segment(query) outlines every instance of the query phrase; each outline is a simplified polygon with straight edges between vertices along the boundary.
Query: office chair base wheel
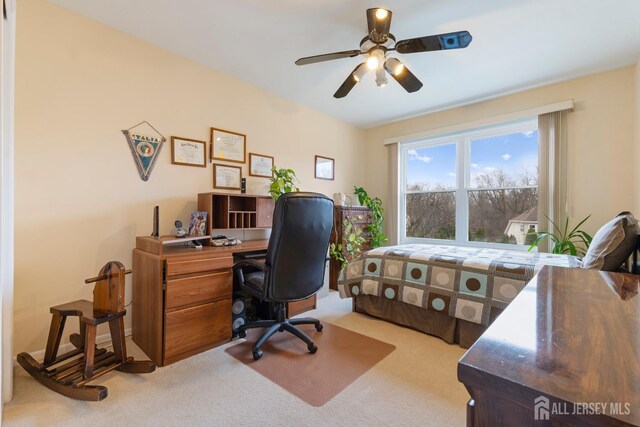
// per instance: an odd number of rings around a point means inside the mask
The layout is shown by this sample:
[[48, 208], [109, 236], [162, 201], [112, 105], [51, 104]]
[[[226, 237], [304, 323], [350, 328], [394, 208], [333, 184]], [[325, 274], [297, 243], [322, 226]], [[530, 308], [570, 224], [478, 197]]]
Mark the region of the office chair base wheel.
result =
[[259, 350], [253, 351], [253, 359], [257, 361], [258, 360], [263, 356], [263, 354], [262, 350], [261, 350], [257, 349]]
[[319, 323], [315, 326], [316, 331], [321, 332], [323, 329], [323, 325]]
[[315, 344], [310, 344], [309, 346], [308, 344], [308, 349], [311, 354], [315, 354], [317, 352], [318, 348]]

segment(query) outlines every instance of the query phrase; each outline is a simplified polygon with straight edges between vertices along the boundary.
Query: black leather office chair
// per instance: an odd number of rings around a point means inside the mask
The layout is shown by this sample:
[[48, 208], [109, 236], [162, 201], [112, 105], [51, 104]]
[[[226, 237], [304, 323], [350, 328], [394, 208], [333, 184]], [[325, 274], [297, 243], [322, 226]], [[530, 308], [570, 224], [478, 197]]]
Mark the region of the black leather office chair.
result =
[[283, 194], [276, 202], [271, 236], [268, 247], [265, 262], [246, 260], [237, 262], [233, 268], [242, 289], [265, 301], [274, 303], [276, 308], [276, 319], [252, 322], [239, 327], [239, 337], [246, 337], [246, 329], [259, 328], [268, 328], [252, 347], [253, 357], [256, 361], [264, 355], [260, 347], [265, 341], [277, 332], [287, 331], [295, 335], [306, 343], [310, 352], [315, 353], [317, 348], [312, 339], [294, 325], [314, 324], [317, 331], [322, 331], [322, 325], [319, 320], [310, 318], [287, 319], [286, 314], [286, 303], [306, 299], [320, 290], [323, 286], [326, 258], [333, 221], [333, 201], [322, 194], [303, 192]]

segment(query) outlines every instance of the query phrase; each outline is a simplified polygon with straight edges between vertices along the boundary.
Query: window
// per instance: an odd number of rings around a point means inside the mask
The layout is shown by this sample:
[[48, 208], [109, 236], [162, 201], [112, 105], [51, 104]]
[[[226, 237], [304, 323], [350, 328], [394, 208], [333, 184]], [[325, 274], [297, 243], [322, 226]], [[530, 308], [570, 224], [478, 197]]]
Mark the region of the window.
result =
[[479, 129], [442, 137], [402, 144], [400, 174], [401, 189], [399, 196], [401, 242], [406, 243], [432, 240], [447, 243], [488, 246], [506, 244], [525, 247], [533, 238], [527, 234], [537, 228], [538, 184], [538, 147], [537, 118], [524, 121]]

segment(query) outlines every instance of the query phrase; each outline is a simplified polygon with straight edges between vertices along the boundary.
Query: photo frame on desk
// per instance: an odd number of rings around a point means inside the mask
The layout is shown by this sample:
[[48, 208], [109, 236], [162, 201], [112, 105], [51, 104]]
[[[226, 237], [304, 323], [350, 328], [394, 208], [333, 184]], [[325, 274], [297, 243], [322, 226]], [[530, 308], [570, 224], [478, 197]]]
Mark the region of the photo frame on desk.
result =
[[246, 135], [239, 133], [211, 127], [211, 142], [210, 160], [221, 160], [229, 162], [246, 163]]
[[171, 139], [171, 163], [177, 165], [200, 167], [206, 167], [206, 142], [182, 137], [172, 136]]
[[206, 227], [207, 213], [208, 212], [204, 211], [200, 212], [192, 212], [188, 232], [188, 236], [206, 236]]
[[242, 168], [239, 166], [235, 166], [213, 163], [213, 187], [217, 189], [241, 190], [242, 176]]

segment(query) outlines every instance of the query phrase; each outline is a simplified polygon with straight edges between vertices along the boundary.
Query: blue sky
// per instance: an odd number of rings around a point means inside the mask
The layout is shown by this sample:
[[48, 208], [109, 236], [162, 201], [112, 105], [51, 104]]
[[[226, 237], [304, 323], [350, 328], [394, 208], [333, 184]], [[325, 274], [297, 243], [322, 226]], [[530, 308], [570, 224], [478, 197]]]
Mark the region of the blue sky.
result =
[[[471, 186], [474, 187], [475, 177], [480, 174], [490, 173], [496, 169], [501, 169], [510, 176], [517, 176], [527, 170], [536, 172], [538, 151], [537, 131], [531, 132], [515, 133], [471, 141]], [[439, 184], [453, 189], [456, 184], [456, 167], [455, 163], [456, 149], [455, 143], [411, 150], [407, 154], [407, 184], [419, 183], [428, 183], [431, 189]]]

